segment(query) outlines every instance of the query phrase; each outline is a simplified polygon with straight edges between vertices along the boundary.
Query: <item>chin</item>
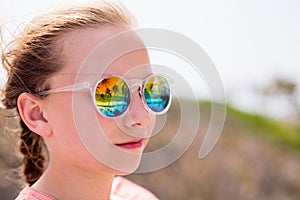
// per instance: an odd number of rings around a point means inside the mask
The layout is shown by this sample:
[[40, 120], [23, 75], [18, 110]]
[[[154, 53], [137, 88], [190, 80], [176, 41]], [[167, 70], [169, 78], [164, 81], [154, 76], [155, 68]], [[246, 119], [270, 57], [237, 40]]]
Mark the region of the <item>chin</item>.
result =
[[135, 172], [139, 166], [141, 161], [141, 156], [140, 154], [136, 160], [132, 160], [131, 164], [125, 164], [119, 167], [117, 168], [119, 169], [112, 169], [115, 171], [114, 174], [117, 175], [123, 176], [131, 174]]

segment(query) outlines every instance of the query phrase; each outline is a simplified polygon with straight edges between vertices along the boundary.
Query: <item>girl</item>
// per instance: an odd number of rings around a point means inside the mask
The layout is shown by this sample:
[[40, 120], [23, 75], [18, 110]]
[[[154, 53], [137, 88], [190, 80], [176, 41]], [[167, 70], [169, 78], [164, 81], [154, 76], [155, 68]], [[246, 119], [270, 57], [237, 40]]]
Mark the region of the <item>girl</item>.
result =
[[[91, 54], [101, 57], [104, 51], [94, 51], [98, 45], [113, 37], [134, 29], [134, 20], [123, 7], [103, 1], [100, 5], [88, 7], [73, 7], [56, 11], [42, 16], [32, 21], [15, 41], [2, 52], [2, 63], [8, 74], [8, 80], [4, 89], [2, 102], [6, 109], [12, 109], [16, 108], [21, 118], [20, 123], [22, 130], [20, 134], [20, 151], [23, 155], [24, 173], [28, 186], [24, 188], [16, 199], [20, 200], [39, 199], [43, 200], [92, 199], [157, 199], [154, 195], [142, 187], [115, 175], [124, 175], [134, 171], [138, 165], [142, 152], [148, 141], [149, 134], [153, 130], [155, 119], [155, 114], [165, 113], [170, 103], [170, 94], [167, 81], [163, 76], [153, 75], [149, 66], [148, 52], [144, 49], [136, 50], [116, 58], [107, 66], [103, 67], [100, 59], [95, 59], [91, 62], [96, 66], [93, 70], [88, 69], [89, 73], [83, 73], [82, 67]], [[102, 142], [98, 145], [96, 137], [102, 134], [94, 134], [95, 123], [90, 117], [94, 117], [108, 143]], [[73, 102], [79, 102], [76, 112], [81, 114], [76, 115]], [[96, 145], [92, 147], [85, 142], [85, 138]], [[133, 42], [142, 44], [136, 36]], [[105, 48], [112, 51], [119, 47]], [[85, 129], [79, 129], [82, 124]], [[85, 114], [91, 112], [95, 115]], [[129, 157], [133, 159], [127, 162]], [[45, 152], [48, 156], [46, 161]]]

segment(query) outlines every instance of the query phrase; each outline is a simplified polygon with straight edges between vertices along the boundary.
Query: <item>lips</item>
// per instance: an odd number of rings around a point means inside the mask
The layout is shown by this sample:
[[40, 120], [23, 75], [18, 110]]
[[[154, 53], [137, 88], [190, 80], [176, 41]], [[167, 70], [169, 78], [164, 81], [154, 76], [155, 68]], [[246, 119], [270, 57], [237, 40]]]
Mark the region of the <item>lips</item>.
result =
[[115, 144], [116, 146], [127, 149], [137, 149], [142, 147], [143, 145], [143, 139], [139, 139], [141, 140], [132, 141], [124, 143]]

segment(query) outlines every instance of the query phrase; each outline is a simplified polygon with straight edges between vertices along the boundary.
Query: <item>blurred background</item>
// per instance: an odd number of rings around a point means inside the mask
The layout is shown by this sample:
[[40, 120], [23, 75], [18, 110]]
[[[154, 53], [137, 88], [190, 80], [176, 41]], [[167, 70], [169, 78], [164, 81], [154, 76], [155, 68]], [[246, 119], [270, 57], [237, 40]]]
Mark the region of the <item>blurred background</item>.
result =
[[[227, 96], [227, 115], [223, 131], [216, 146], [209, 156], [202, 160], [198, 159], [198, 153], [209, 123], [211, 103], [208, 97], [204, 95], [199, 102], [201, 113], [200, 129], [192, 145], [175, 163], [161, 170], [144, 174], [134, 174], [127, 177], [148, 188], [162, 199], [242, 199], [281, 200], [300, 199], [300, 78], [300, 61], [299, 57], [300, 47], [300, 1], [294, 0], [251, 0], [240, 1], [236, 0], [223, 1], [219, 0], [205, 1], [200, 0], [174, 1], [145, 0], [141, 1], [120, 0], [137, 18], [141, 27], [148, 27], [170, 29], [186, 35], [200, 45], [207, 53], [214, 63], [222, 79]], [[71, 2], [62, 0], [26, 1], [9, 0], [0, 2], [0, 16], [1, 24], [6, 33], [3, 37], [4, 41], [8, 41], [25, 25], [35, 16]], [[15, 197], [20, 189], [16, 180], [17, 168], [20, 162], [16, 155], [16, 137], [8, 133], [4, 125], [16, 127], [17, 118], [15, 122], [7, 122], [5, 118], [1, 118], [0, 137], [0, 199], [7, 200]], [[149, 146], [145, 151], [151, 151], [168, 143], [174, 137], [170, 122], [177, 120], [178, 112], [175, 107], [171, 107], [171, 111], [168, 115], [168, 121], [164, 129], [165, 134], [160, 134], [152, 138]], [[0, 81], [1, 87], [6, 79], [5, 73], [0, 69]]]

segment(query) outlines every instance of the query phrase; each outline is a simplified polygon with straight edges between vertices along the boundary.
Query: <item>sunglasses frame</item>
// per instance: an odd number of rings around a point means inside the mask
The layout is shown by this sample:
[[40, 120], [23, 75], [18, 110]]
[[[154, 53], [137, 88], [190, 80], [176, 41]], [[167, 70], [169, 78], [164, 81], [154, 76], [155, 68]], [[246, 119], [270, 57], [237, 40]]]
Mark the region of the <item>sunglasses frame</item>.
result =
[[[41, 96], [45, 96], [54, 93], [58, 93], [79, 91], [85, 89], [89, 89], [92, 100], [95, 108], [96, 108], [97, 112], [101, 114], [103, 116], [109, 118], [116, 118], [120, 117], [126, 113], [130, 105], [133, 93], [133, 88], [138, 87], [139, 89], [139, 95], [141, 98], [145, 109], [150, 113], [156, 115], [161, 115], [166, 113], [169, 109], [171, 105], [172, 99], [172, 80], [169, 78], [163, 75], [159, 74], [152, 74], [148, 76], [144, 79], [126, 79], [123, 77], [119, 75], [114, 74], [111, 74], [107, 75], [103, 75], [100, 80], [99, 80], [93, 85], [86, 81], [79, 83], [74, 84], [59, 88], [42, 91], [37, 93], [37, 95]], [[95, 95], [98, 84], [105, 79], [110, 78], [112, 77], [116, 77], [121, 79], [126, 84], [129, 89], [130, 93], [130, 96], [129, 103], [125, 111], [121, 114], [117, 116], [108, 116], [104, 114], [100, 111], [96, 102], [96, 100]], [[144, 92], [145, 88], [145, 84], [152, 78], [156, 76], [161, 77], [165, 79], [168, 85], [170, 91], [169, 92], [170, 97], [167, 106], [160, 112], [156, 112], [151, 109], [148, 105], [145, 98]]]

